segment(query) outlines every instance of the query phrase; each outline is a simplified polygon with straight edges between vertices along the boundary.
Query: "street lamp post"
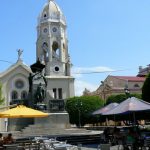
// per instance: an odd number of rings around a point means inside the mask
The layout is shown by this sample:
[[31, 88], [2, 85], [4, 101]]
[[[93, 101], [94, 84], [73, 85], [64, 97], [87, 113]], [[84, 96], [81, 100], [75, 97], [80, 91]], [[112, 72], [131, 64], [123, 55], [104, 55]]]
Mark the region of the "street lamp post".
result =
[[81, 126], [81, 109], [82, 103], [79, 99], [77, 103], [76, 104], [76, 105], [78, 112], [78, 119], [79, 129]]
[[80, 109], [78, 109], [79, 117], [79, 129], [81, 126], [81, 114]]
[[127, 84], [124, 89], [126, 96], [129, 97], [130, 95], [130, 91]]

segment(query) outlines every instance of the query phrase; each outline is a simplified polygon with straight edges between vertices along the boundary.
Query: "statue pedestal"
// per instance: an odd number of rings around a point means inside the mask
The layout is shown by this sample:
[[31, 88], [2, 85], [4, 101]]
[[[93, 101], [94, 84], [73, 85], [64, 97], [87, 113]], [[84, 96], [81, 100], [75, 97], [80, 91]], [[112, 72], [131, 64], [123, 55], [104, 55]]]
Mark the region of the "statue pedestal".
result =
[[69, 114], [66, 112], [62, 112], [64, 113], [49, 113], [49, 116], [44, 118], [34, 118], [34, 125], [39, 126], [45, 128], [43, 127], [50, 128], [60, 128], [58, 129], [62, 128], [63, 129], [70, 128], [69, 118]]
[[43, 134], [49, 133], [50, 134], [55, 129], [56, 131], [60, 129], [67, 129], [71, 127], [69, 121], [69, 114], [67, 112], [63, 112], [61, 113], [49, 113], [49, 115], [48, 117], [40, 118], [13, 118], [9, 119], [9, 126], [8, 131], [18, 131], [22, 130], [22, 132], [23, 132], [30, 135], [30, 134], [34, 134], [33, 133], [38, 135]]

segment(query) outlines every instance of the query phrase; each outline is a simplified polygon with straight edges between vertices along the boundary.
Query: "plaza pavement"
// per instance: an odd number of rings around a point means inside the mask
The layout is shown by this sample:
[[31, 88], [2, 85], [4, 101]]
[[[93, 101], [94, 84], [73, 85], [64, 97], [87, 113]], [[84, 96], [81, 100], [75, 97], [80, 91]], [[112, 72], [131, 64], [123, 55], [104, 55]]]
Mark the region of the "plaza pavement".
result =
[[[120, 146], [118, 149], [118, 145], [116, 146], [112, 146], [111, 145], [110, 150], [123, 150]], [[81, 150], [100, 150], [97, 148], [90, 148], [82, 147]]]

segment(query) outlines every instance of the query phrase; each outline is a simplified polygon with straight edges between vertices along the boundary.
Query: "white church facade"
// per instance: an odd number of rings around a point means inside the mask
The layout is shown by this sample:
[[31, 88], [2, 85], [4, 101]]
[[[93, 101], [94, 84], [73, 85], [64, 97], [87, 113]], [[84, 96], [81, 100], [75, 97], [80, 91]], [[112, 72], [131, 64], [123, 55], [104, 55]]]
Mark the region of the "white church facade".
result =
[[[38, 18], [37, 32], [36, 51], [36, 59], [41, 61], [40, 62], [45, 65], [45, 69], [43, 71], [43, 75], [47, 81], [46, 96], [46, 103], [54, 102], [54, 106], [56, 101], [62, 100], [65, 102], [66, 99], [74, 96], [74, 77], [71, 76], [71, 65], [70, 58], [68, 50], [68, 38], [66, 32], [67, 26], [66, 22], [65, 17], [61, 10], [54, 0], [48, 0], [41, 12]], [[16, 100], [22, 100], [28, 98], [29, 87], [29, 83], [28, 79], [31, 72], [30, 66], [25, 65], [21, 57], [22, 51], [18, 49], [18, 59], [16, 63], [11, 66], [6, 70], [0, 74], [0, 82], [2, 86], [3, 97], [5, 98], [4, 106], [8, 106]], [[1, 123], [1, 128], [6, 128], [6, 123], [4, 124]]]

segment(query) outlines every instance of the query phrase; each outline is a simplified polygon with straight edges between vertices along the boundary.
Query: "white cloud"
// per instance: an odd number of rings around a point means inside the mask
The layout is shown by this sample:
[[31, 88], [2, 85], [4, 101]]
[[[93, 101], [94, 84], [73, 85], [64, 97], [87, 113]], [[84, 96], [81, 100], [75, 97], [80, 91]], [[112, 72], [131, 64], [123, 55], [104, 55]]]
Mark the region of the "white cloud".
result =
[[82, 67], [73, 67], [72, 70], [72, 75], [76, 78], [80, 78], [84, 76], [82, 74], [99, 73], [110, 72], [116, 71], [108, 67], [98, 66], [100, 67], [84, 67], [86, 68]]
[[91, 91], [95, 91], [98, 87], [98, 85], [95, 85], [91, 83], [85, 81], [79, 80], [75, 80], [75, 95], [77, 96], [81, 96], [82, 95], [85, 88]]
[[98, 85], [94, 84], [92, 84], [91, 81], [85, 81], [84, 76], [84, 74], [100, 73], [108, 72], [111, 72], [116, 71], [108, 67], [98, 66], [100, 67], [73, 67], [71, 73], [72, 71], [72, 75], [76, 78], [75, 83], [75, 95], [78, 96], [82, 95], [84, 90], [85, 90], [85, 88], [92, 92], [93, 91], [95, 91], [98, 87], [100, 85], [96, 84]]

